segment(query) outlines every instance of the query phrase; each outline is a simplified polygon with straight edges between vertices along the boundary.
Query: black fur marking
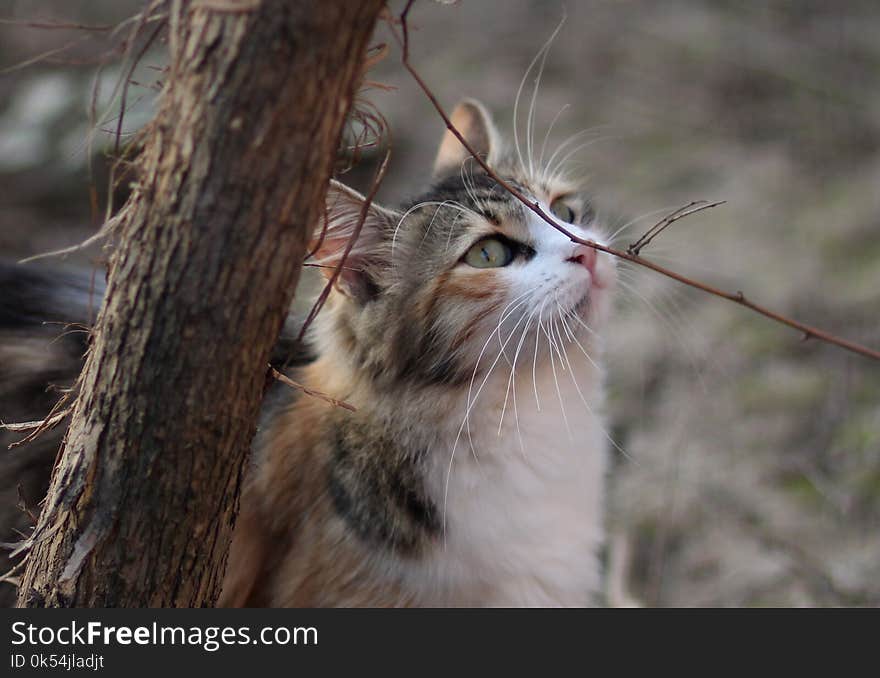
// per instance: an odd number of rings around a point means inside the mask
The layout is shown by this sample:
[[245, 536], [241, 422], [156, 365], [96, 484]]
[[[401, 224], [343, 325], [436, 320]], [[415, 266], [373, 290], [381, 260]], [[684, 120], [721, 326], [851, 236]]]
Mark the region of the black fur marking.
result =
[[401, 348], [399, 367], [399, 376], [416, 384], [458, 387], [467, 384], [471, 377], [470, 371], [444, 347], [433, 324], [430, 324], [421, 337], [410, 337], [411, 341], [398, 340], [398, 344]]
[[333, 457], [328, 469], [328, 488], [335, 510], [353, 532], [365, 542], [386, 548], [401, 555], [416, 556], [429, 540], [440, 533], [440, 525], [437, 510], [425, 494], [417, 459], [403, 453], [382, 435], [371, 435], [369, 429], [349, 420], [344, 424], [339, 421], [332, 423], [335, 430]]
[[[15, 332], [44, 333], [48, 336], [58, 336], [65, 332], [64, 324], [69, 323], [91, 326], [101, 305], [106, 289], [103, 272], [85, 269], [73, 270], [35, 265], [22, 265], [0, 260], [0, 330], [11, 330]], [[302, 319], [291, 317], [287, 319], [269, 360], [277, 368], [305, 365], [315, 359], [314, 353], [308, 345], [298, 339]], [[79, 356], [85, 351], [87, 334], [83, 332], [66, 333], [65, 343], [71, 345]]]
[[464, 371], [458, 361], [448, 356], [443, 356], [439, 358], [427, 361], [427, 367], [422, 370], [423, 377], [422, 382], [432, 385], [439, 385], [455, 387], [459, 387], [467, 384], [470, 380], [470, 375]]
[[[0, 327], [18, 330], [27, 327], [41, 326], [46, 322], [90, 324], [94, 319], [94, 314], [100, 306], [104, 292], [103, 272], [96, 272], [93, 280], [90, 272], [85, 270], [74, 272], [29, 265], [23, 265], [0, 261]], [[59, 326], [55, 325], [52, 329], [59, 333]]]
[[[428, 191], [409, 204], [403, 206], [404, 211], [425, 200], [440, 201], [448, 200], [457, 202], [467, 206], [474, 206], [474, 197], [483, 202], [509, 203], [514, 200], [502, 186], [484, 172], [480, 171], [475, 171], [464, 176], [460, 173], [452, 174], [444, 178], [437, 183]], [[512, 180], [508, 180], [513, 185], [517, 185]]]

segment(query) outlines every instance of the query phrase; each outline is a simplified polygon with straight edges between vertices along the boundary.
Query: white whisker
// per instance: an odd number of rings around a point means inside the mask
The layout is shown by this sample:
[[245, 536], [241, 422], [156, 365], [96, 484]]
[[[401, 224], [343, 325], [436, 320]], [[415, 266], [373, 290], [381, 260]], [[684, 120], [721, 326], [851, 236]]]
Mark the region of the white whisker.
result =
[[[557, 374], [555, 364], [552, 347], [551, 347], [550, 351], [551, 367], [562, 416], [569, 438], [573, 440], [573, 436], [569, 424], [565, 409]], [[545, 332], [551, 345], [554, 343], [550, 333]], [[548, 320], [548, 326], [552, 327], [553, 320], [551, 316]]]
[[572, 311], [568, 312], [569, 317], [573, 319], [580, 324], [582, 328], [592, 335], [598, 336], [594, 329], [589, 327], [577, 314]]
[[[510, 302], [502, 311], [497, 325], [488, 336], [478, 356], [469, 386], [464, 417], [453, 444], [447, 469], [444, 493], [443, 510], [443, 522], [444, 542], [446, 537], [446, 518], [448, 503], [449, 484], [457, 446], [462, 434], [467, 426], [470, 438], [469, 421], [470, 413], [497, 363], [504, 348], [504, 345], [487, 372], [486, 376], [473, 396], [473, 387], [482, 357], [496, 332], [500, 332], [501, 325], [519, 307], [527, 303], [526, 297], [535, 291], [537, 287], [523, 293]], [[515, 326], [516, 328], [526, 316], [525, 312]], [[471, 439], [472, 452], [476, 460], [476, 453]], [[508, 342], [513, 334], [508, 335]]]
[[575, 334], [570, 328], [566, 320], [566, 315], [574, 315], [573, 312], [567, 311], [560, 309], [563, 314], [560, 319], [571, 341], [577, 345], [586, 358], [595, 369], [600, 369], [597, 363], [592, 359]]
[[[525, 172], [526, 168], [519, 139], [518, 120], [518, 113], [521, 96], [528, 78], [532, 70], [548, 49], [552, 41], [558, 33], [562, 26], [565, 20], [565, 15], [550, 37], [536, 54], [530, 63], [525, 72], [518, 88], [514, 104], [513, 119], [514, 145], [521, 170]], [[527, 122], [527, 143], [531, 144], [528, 139], [529, 130]]]
[[582, 150], [602, 140], [600, 137], [580, 144], [571, 150], [558, 160], [554, 165], [550, 166], [549, 163], [546, 172], [550, 177], [554, 177], [560, 174], [560, 169], [564, 167], [570, 158]]
[[696, 375], [702, 390], [708, 394], [709, 390], [702, 372], [698, 366], [698, 358], [691, 343], [679, 331], [669, 319], [663, 314], [637, 289], [635, 285], [623, 278], [619, 278], [618, 282], [622, 290], [627, 292], [641, 300], [654, 316], [659, 319], [662, 324], [670, 333], [673, 339], [684, 349], [691, 367]]
[[[562, 142], [557, 147], [549, 158], [547, 162], [543, 167], [542, 174], [549, 176], [550, 174], [549, 169], [555, 165], [555, 161], [559, 154], [565, 151], [568, 146], [588, 134], [594, 134], [597, 132], [597, 128], [588, 128], [571, 135]], [[593, 142], [600, 140], [596, 139]]]
[[534, 176], [534, 148], [533, 144], [534, 130], [534, 116], [537, 98], [540, 87], [540, 84], [550, 49], [552, 43], [565, 21], [564, 15], [557, 27], [548, 39], [542, 48], [543, 54], [536, 78], [534, 82], [530, 107], [527, 118], [526, 129], [527, 154], [529, 162], [529, 171], [531, 176]]
[[[523, 313], [508, 336], [504, 341], [499, 350], [498, 354], [488, 370], [476, 393], [473, 398], [469, 403], [465, 414], [464, 423], [474, 459], [476, 460], [476, 451], [474, 446], [471, 432], [469, 415], [479, 396], [490, 377], [492, 372], [504, 353], [504, 350], [521, 322], [526, 318], [525, 312]], [[511, 310], [511, 314], [518, 307], [523, 305], [527, 302], [524, 300]], [[498, 331], [500, 335], [500, 322]]]
[[[548, 339], [550, 346], [555, 349], [556, 353], [560, 360], [560, 364], [562, 361], [562, 356], [558, 345], [552, 333], [545, 328], [544, 327], [544, 332]], [[552, 321], [552, 315], [548, 320], [548, 327]], [[558, 307], [558, 303], [554, 297], [554, 301]], [[552, 352], [551, 357], [552, 359]]]
[[[638, 461], [629, 454], [622, 446], [617, 443], [606, 429], [601, 424], [601, 420], [587, 401], [577, 381], [573, 369], [569, 360], [569, 372], [571, 376], [573, 384], [585, 408], [594, 421], [605, 438], [610, 442], [612, 446], [626, 458], [634, 463], [638, 464]], [[589, 362], [598, 369], [598, 367], [577, 339], [574, 334], [570, 334], [569, 337], [575, 341]], [[560, 311], [565, 314], [565, 310], [560, 307]], [[565, 353], [566, 361], [568, 360], [567, 350]], [[560, 317], [564, 325], [565, 323], [564, 318]]]
[[553, 118], [545, 134], [541, 149], [540, 155], [538, 161], [538, 166], [543, 174], [546, 167], [543, 162], [547, 144], [551, 133], [556, 123], [564, 111], [570, 107], [570, 104], [564, 104]]
[[392, 235], [391, 248], [391, 256], [393, 261], [393, 259], [397, 236], [400, 228], [407, 217], [417, 210], [423, 207], [435, 205], [452, 207], [457, 209], [461, 212], [472, 214], [476, 214], [474, 211], [455, 201], [423, 201], [412, 206], [400, 217]]
[[536, 331], [535, 347], [534, 350], [532, 372], [534, 392], [537, 412], [541, 412], [540, 402], [538, 394], [536, 374], [537, 360], [539, 349], [539, 342], [541, 334], [541, 320], [545, 303], [546, 305], [547, 298], [545, 298], [540, 307], [538, 321], [538, 331]]
[[[430, 221], [420, 242], [419, 248], [423, 245], [433, 227], [434, 223], [442, 209], [447, 206], [459, 207], [455, 201], [446, 200], [438, 205]], [[462, 211], [467, 210], [464, 207]]]
[[519, 427], [519, 421], [516, 403], [515, 380], [515, 373], [516, 363], [536, 310], [533, 310], [529, 315], [516, 348], [508, 382], [498, 428], [498, 435], [501, 436], [502, 427], [508, 401], [508, 397], [513, 389], [512, 393], [514, 413], [520, 445], [524, 454], [524, 448]]

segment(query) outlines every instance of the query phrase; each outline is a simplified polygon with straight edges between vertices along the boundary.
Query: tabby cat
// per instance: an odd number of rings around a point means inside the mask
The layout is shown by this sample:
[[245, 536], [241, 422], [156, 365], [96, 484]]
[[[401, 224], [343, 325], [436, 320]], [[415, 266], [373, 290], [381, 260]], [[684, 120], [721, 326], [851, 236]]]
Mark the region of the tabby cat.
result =
[[[317, 358], [291, 375], [298, 381], [352, 404], [354, 412], [303, 394], [265, 414], [234, 538], [221, 603], [230, 606], [581, 606], [597, 602], [601, 579], [598, 552], [603, 542], [603, 491], [608, 437], [602, 419], [601, 333], [616, 272], [612, 257], [573, 242], [535, 215], [485, 173], [448, 130], [438, 150], [431, 188], [411, 203], [395, 210], [373, 205], [335, 287], [310, 336]], [[451, 121], [494, 170], [580, 237], [603, 243], [589, 199], [578, 185], [503, 146], [490, 118], [481, 104], [469, 100], [457, 106]], [[336, 182], [328, 195], [328, 224], [315, 235], [316, 260], [328, 273], [338, 264], [362, 211], [364, 197]]]

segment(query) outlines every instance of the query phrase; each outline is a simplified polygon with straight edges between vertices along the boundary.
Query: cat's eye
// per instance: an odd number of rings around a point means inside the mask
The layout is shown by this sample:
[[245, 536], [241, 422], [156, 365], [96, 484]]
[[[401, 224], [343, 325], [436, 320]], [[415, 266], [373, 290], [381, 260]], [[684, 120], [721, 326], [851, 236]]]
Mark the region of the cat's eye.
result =
[[508, 244], [497, 238], [489, 237], [481, 240], [474, 244], [467, 252], [464, 258], [464, 262], [473, 267], [478, 268], [487, 268], [502, 267], [507, 265], [514, 259], [514, 253], [512, 249]]
[[551, 203], [550, 208], [552, 214], [561, 220], [567, 223], [574, 223], [575, 219], [575, 214], [573, 209], [561, 198], [558, 198]]

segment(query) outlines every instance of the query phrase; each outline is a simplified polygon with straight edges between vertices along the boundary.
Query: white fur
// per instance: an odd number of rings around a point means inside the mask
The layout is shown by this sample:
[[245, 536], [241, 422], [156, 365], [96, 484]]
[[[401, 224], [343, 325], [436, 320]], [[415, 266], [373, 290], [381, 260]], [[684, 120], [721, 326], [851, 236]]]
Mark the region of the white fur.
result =
[[[590, 325], [600, 324], [607, 304], [607, 290], [597, 290], [587, 270], [567, 261], [573, 247], [571, 242], [542, 223], [534, 226], [541, 239], [535, 256], [525, 270], [511, 271], [510, 301], [535, 288], [533, 296], [517, 314], [511, 314], [488, 344], [469, 395], [472, 405], [463, 428], [465, 404], [434, 443], [427, 481], [432, 498], [442, 509], [444, 533], [435, 553], [418, 565], [404, 567], [404, 574], [428, 604], [467, 606], [583, 606], [593, 603], [600, 586], [599, 548], [603, 539], [603, 510], [608, 436], [600, 417], [602, 406], [602, 376], [598, 367], [588, 360], [560, 323], [554, 299], [571, 309], [588, 289], [591, 293]], [[589, 331], [569, 320], [570, 327], [596, 363], [599, 359], [596, 339]], [[546, 326], [551, 315], [558, 324], [550, 332], [559, 350], [552, 349], [546, 334], [535, 335], [539, 315]], [[600, 255], [598, 272], [606, 285], [613, 276], [613, 264], [607, 255]], [[528, 317], [533, 322], [523, 342], [519, 341]], [[597, 234], [567, 226], [594, 240]], [[514, 382], [509, 378], [515, 361]]]
[[[481, 431], [473, 440], [473, 451], [466, 440], [455, 453], [460, 456], [448, 469], [448, 454], [437, 454], [438, 464], [431, 476], [434, 494], [446, 496], [444, 518], [445, 536], [432, 566], [439, 592], [452, 591], [467, 598], [447, 601], [459, 605], [482, 604], [506, 606], [580, 606], [589, 604], [600, 583], [597, 551], [603, 539], [603, 488], [606, 465], [606, 444], [600, 422], [585, 410], [567, 373], [560, 374], [560, 390], [571, 432], [567, 431], [549, 362], [537, 372], [541, 411], [537, 409], [530, 379], [517, 385], [519, 431], [514, 417], [507, 414], [500, 435], [496, 433], [504, 396], [502, 384], [494, 384], [487, 400], [492, 404], [472, 414], [472, 427]], [[598, 391], [597, 374], [581, 380], [581, 392], [588, 388], [591, 396]]]

